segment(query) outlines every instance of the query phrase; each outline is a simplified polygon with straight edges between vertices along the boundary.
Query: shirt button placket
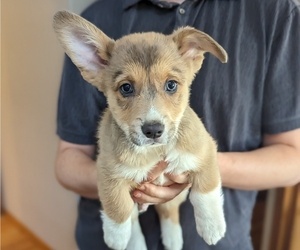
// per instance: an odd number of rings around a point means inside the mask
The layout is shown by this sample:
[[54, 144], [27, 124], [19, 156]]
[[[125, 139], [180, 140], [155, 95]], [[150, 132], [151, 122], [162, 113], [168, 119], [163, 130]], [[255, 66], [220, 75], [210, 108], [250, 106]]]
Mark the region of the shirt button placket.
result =
[[179, 13], [182, 15], [186, 14], [185, 13], [185, 9], [181, 7], [179, 9]]
[[188, 21], [188, 7], [190, 7], [185, 4], [189, 1], [187, 1], [185, 2], [179, 6], [178, 5], [176, 16], [176, 28], [184, 26], [186, 26]]

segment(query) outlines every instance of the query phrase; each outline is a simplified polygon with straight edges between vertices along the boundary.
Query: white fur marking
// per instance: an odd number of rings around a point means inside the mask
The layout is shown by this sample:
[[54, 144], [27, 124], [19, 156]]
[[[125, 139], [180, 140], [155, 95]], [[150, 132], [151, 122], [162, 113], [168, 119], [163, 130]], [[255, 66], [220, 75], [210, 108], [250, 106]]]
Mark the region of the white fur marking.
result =
[[222, 190], [220, 186], [208, 193], [203, 194], [192, 190], [190, 194], [190, 200], [194, 208], [194, 212], [195, 216], [197, 230], [200, 236], [202, 236], [206, 243], [210, 245], [215, 245], [225, 234], [226, 229], [226, 225], [223, 210], [223, 199]]
[[150, 121], [159, 121], [163, 123], [163, 117], [159, 111], [152, 105], [151, 106], [149, 110], [146, 115], [145, 120], [145, 122]]
[[143, 166], [143, 168], [139, 168], [137, 167], [135, 168], [124, 165], [122, 165], [115, 169], [119, 170], [118, 171], [117, 175], [125, 179], [128, 179], [133, 180], [138, 183], [140, 183], [145, 180], [146, 180], [149, 172], [155, 165], [157, 163], [154, 163], [148, 166]]
[[[165, 160], [169, 162], [168, 166], [164, 172], [176, 174], [180, 174], [186, 171], [193, 170], [199, 167], [200, 162], [198, 158], [194, 155], [186, 152], [181, 152], [178, 150], [174, 149], [169, 152]], [[115, 174], [123, 178], [128, 179], [134, 180], [135, 182], [140, 183], [147, 179], [147, 177], [152, 168], [155, 166], [160, 159], [159, 158], [155, 161], [151, 162], [146, 166], [138, 167], [133, 168], [132, 166], [121, 165], [115, 169], [119, 171]], [[162, 174], [156, 179], [155, 184], [162, 185], [168, 180], [164, 174]]]
[[132, 231], [130, 240], [127, 246], [126, 250], [147, 250], [146, 242], [139, 223], [138, 218], [137, 218], [132, 221]]
[[163, 244], [166, 250], [181, 250], [183, 246], [182, 228], [181, 228], [180, 224], [176, 224], [174, 223], [169, 219], [162, 219], [161, 222], [162, 238]]
[[199, 167], [200, 163], [199, 159], [194, 155], [190, 153], [184, 152], [178, 151], [180, 150], [172, 149], [168, 154], [165, 161], [169, 162], [169, 165], [165, 172], [171, 172], [175, 174], [180, 174], [184, 172], [189, 170], [193, 170]]
[[125, 250], [131, 236], [131, 226], [132, 228], [131, 221], [131, 216], [123, 223], [120, 224], [114, 221], [107, 216], [103, 210], [101, 213], [101, 215], [103, 223], [104, 239], [105, 243], [111, 248], [117, 250]]

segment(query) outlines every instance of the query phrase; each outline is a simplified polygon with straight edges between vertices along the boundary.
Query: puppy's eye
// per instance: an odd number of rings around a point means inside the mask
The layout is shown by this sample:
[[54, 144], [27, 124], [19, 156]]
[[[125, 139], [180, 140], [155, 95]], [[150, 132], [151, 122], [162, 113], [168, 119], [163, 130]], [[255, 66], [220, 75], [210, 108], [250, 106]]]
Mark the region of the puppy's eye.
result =
[[165, 84], [165, 91], [171, 94], [176, 92], [177, 90], [178, 83], [174, 80], [168, 80]]
[[119, 90], [121, 94], [125, 97], [128, 97], [133, 95], [134, 94], [134, 90], [133, 86], [129, 83], [124, 83], [124, 84], [120, 86]]

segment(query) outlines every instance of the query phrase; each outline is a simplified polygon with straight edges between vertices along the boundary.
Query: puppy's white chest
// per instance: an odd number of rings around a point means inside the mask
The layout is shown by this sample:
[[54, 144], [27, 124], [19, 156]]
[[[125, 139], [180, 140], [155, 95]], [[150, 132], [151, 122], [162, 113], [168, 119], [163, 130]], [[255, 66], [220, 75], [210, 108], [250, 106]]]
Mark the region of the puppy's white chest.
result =
[[[176, 149], [171, 149], [167, 154], [164, 160], [169, 163], [164, 172], [156, 179], [155, 183], [158, 185], [162, 185], [168, 180], [164, 174], [165, 173], [180, 174], [187, 171], [195, 170], [199, 166], [200, 162], [199, 158], [192, 154], [187, 152], [183, 152]], [[119, 173], [123, 178], [130, 179], [138, 183], [140, 183], [146, 180], [150, 171], [154, 168], [157, 163], [158, 163], [159, 159], [154, 159], [149, 161], [149, 165], [137, 167], [127, 166], [124, 165], [119, 168]]]
[[176, 174], [180, 174], [187, 171], [196, 169], [199, 166], [200, 162], [199, 158], [194, 155], [190, 153], [181, 151], [176, 149], [172, 149], [167, 155], [165, 160], [169, 163], [168, 168], [167, 166], [166, 172], [168, 172]]
[[123, 178], [132, 180], [137, 183], [140, 183], [146, 180], [148, 175], [150, 171], [156, 163], [154, 163], [148, 166], [134, 167], [132, 167], [123, 165], [119, 167], [118, 175], [122, 177]]
[[164, 174], [165, 173], [179, 174], [183, 173], [187, 171], [195, 170], [199, 166], [200, 162], [199, 158], [194, 155], [190, 153], [184, 152], [174, 149], [168, 153], [164, 161], [168, 162], [168, 166], [164, 172], [163, 174], [162, 174], [156, 179], [155, 184], [160, 185], [162, 185], [168, 180]]

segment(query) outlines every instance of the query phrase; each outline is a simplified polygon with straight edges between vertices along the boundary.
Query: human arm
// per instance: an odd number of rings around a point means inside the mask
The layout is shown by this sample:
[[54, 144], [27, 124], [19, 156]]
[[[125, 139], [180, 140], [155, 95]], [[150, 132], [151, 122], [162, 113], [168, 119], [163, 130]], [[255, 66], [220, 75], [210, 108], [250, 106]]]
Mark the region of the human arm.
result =
[[97, 184], [97, 177], [96, 164], [93, 158], [96, 149], [94, 145], [84, 145], [74, 144], [60, 139], [58, 146], [55, 168], [55, 173], [59, 183], [67, 189], [72, 191], [82, 196], [93, 199], [98, 199]]
[[[262, 148], [247, 152], [237, 152], [219, 153], [219, 162], [223, 186], [237, 189], [252, 190], [266, 189], [271, 188], [289, 186], [296, 184], [300, 181], [300, 129], [290, 131], [273, 135], [265, 135]], [[80, 145], [74, 144], [61, 140], [59, 143], [56, 165], [56, 176], [60, 183], [66, 188], [86, 197], [97, 199], [97, 178], [95, 162], [92, 158], [95, 148], [93, 145]], [[134, 200], [140, 203], [161, 203], [172, 199], [189, 186], [184, 175], [173, 176], [169, 175], [173, 182], [171, 185], [164, 187], [157, 186], [148, 182], [142, 185], [143, 189], [133, 191], [135, 195]], [[164, 163], [157, 166], [152, 174], [152, 179], [159, 175], [165, 167]]]
[[266, 134], [263, 138], [263, 147], [249, 152], [237, 152], [219, 153], [219, 162], [223, 186], [231, 188], [247, 190], [260, 190], [294, 185], [300, 182], [300, 129], [291, 130], [291, 131], [275, 134]]

